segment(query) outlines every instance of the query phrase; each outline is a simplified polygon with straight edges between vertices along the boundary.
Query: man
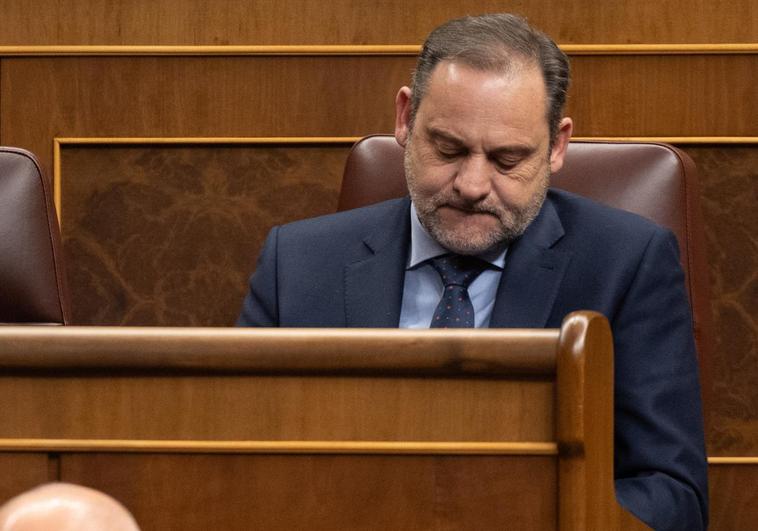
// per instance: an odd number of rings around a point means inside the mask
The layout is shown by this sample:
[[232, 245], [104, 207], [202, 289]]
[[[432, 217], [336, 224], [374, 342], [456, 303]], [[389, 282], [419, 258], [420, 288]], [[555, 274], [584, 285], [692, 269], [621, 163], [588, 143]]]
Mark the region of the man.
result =
[[707, 481], [697, 367], [689, 311], [675, 237], [668, 231], [634, 215], [602, 206], [566, 192], [547, 189], [550, 174], [561, 168], [573, 127], [571, 119], [561, 116], [569, 81], [568, 61], [552, 40], [513, 15], [488, 15], [450, 21], [432, 32], [421, 51], [411, 88], [403, 86], [396, 97], [396, 139], [405, 149], [405, 166], [410, 198], [273, 228], [264, 246], [238, 324], [254, 326], [387, 327], [471, 326], [484, 327], [559, 327], [565, 315], [576, 309], [593, 309], [609, 317], [615, 337], [615, 475], [618, 502], [655, 529], [703, 530], [707, 521]]
[[48, 483], [23, 493], [9, 501], [0, 508], [0, 531], [139, 531], [138, 526], [129, 512], [119, 502], [99, 491], [78, 485], [63, 483]]

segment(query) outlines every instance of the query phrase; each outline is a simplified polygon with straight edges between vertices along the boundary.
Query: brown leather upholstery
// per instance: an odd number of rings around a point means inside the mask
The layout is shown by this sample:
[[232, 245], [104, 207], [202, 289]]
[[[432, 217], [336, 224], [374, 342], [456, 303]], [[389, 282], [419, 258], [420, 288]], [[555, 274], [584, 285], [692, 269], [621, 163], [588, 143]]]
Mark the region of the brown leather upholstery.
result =
[[[653, 143], [586, 141], [571, 141], [562, 171], [553, 175], [551, 185], [591, 198], [605, 204], [639, 214], [671, 229], [678, 238], [691, 303], [705, 399], [710, 395], [711, 370], [710, 366], [713, 338], [709, 280], [705, 252], [704, 233], [700, 211], [696, 169], [688, 155], [670, 145]], [[403, 165], [403, 150], [391, 135], [372, 135], [359, 140], [353, 147], [347, 159], [338, 206], [339, 211], [354, 208], [407, 194]]]
[[0, 146], [0, 323], [67, 324], [69, 316], [68, 301], [62, 264], [59, 229], [49, 185], [35, 157], [25, 150]]

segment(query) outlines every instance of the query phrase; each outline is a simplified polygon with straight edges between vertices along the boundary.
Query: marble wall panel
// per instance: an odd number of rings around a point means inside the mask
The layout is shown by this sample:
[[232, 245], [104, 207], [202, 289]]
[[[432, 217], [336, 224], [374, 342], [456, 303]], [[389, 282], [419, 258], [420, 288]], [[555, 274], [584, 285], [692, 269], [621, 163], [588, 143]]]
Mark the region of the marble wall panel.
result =
[[758, 145], [682, 146], [695, 160], [700, 172], [703, 215], [705, 224], [712, 291], [712, 304], [716, 329], [715, 359], [713, 364], [714, 376], [713, 424], [709, 438], [709, 455], [758, 455], [758, 229]]
[[112, 325], [219, 326], [232, 325], [239, 311], [248, 277], [267, 232], [273, 225], [334, 211], [347, 145], [252, 145], [230, 146], [198, 145], [105, 145], [89, 146], [64, 144], [61, 151], [61, 225], [75, 324]]

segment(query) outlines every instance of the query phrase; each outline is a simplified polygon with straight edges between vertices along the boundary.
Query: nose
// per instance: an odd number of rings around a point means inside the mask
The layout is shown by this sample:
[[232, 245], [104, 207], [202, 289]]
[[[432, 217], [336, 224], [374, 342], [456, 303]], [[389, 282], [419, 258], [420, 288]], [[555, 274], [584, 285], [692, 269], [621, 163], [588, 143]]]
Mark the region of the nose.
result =
[[475, 154], [471, 154], [462, 160], [454, 181], [453, 187], [460, 197], [468, 202], [473, 203], [482, 200], [488, 196], [491, 190], [491, 168], [489, 168], [489, 162], [485, 156]]

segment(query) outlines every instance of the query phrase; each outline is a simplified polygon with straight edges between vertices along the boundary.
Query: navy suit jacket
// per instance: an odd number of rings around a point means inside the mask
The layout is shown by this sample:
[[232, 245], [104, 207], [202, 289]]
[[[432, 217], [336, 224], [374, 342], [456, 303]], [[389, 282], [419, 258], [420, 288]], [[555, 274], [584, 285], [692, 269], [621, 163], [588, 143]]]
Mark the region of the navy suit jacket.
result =
[[[567, 192], [551, 189], [538, 217], [509, 249], [491, 319], [490, 327], [558, 328], [566, 315], [575, 310], [592, 310], [605, 314], [612, 326], [615, 354], [615, 460], [616, 496], [621, 504], [656, 530], [698, 530], [707, 527], [707, 476], [698, 373], [689, 307], [674, 234], [636, 215], [603, 206]], [[275, 227], [266, 240], [237, 324], [245, 326], [321, 327], [398, 327], [410, 233], [408, 197], [358, 209]]]

